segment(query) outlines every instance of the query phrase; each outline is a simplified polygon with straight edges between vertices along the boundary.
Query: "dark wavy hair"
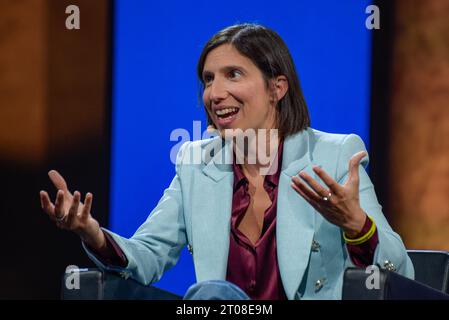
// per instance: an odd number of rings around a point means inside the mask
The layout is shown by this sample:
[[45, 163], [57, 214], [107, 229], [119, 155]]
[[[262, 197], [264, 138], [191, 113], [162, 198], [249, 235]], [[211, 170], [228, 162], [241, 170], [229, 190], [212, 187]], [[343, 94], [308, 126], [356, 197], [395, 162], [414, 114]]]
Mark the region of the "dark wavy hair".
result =
[[[219, 46], [225, 44], [232, 44], [240, 53], [249, 59], [261, 70], [268, 88], [269, 80], [284, 74], [288, 81], [288, 90], [284, 97], [279, 101], [276, 107], [276, 119], [280, 137], [285, 138], [310, 126], [310, 119], [308, 109], [302, 92], [294, 63], [288, 48], [283, 40], [276, 32], [258, 24], [245, 23], [230, 26], [218, 32], [207, 42], [202, 51], [197, 66], [197, 74], [201, 83], [200, 96], [200, 102], [204, 88], [204, 82], [202, 77], [205, 61], [207, 56], [210, 51]], [[208, 124], [214, 126], [213, 122], [206, 109]]]

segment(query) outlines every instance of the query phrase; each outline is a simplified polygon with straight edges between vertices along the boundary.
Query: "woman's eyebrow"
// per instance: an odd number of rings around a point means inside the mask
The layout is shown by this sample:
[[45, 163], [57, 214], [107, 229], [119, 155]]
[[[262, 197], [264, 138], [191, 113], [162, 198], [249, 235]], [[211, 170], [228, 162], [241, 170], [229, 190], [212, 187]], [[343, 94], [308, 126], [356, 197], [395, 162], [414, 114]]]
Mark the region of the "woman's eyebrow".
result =
[[[230, 71], [231, 70], [238, 69], [246, 73], [246, 69], [244, 67], [237, 65], [226, 65], [228, 66], [224, 66], [219, 69], [219, 72], [223, 72], [225, 73]], [[202, 76], [203, 74], [203, 78], [207, 75], [213, 75], [213, 72], [212, 72], [208, 70], [204, 70]]]
[[203, 79], [207, 76], [213, 75], [213, 73], [207, 70], [204, 70], [202, 74], [202, 77]]
[[244, 71], [242, 72], [246, 72], [246, 69], [244, 67], [237, 65], [227, 65], [229, 66], [225, 66], [220, 69], [220, 71], [226, 72], [231, 70], [238, 69]]

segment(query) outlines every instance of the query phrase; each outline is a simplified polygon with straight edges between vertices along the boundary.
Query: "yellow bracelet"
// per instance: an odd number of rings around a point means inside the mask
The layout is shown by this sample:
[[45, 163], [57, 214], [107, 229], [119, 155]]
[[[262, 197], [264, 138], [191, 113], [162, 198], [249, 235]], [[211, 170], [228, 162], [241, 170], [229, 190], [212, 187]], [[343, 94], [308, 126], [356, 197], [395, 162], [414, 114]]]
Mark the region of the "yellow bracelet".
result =
[[346, 243], [352, 245], [358, 245], [363, 243], [369, 240], [374, 234], [376, 230], [376, 225], [373, 219], [369, 216], [367, 217], [371, 220], [372, 224], [368, 232], [359, 238], [353, 239], [348, 238], [345, 232], [343, 232], [343, 237]]

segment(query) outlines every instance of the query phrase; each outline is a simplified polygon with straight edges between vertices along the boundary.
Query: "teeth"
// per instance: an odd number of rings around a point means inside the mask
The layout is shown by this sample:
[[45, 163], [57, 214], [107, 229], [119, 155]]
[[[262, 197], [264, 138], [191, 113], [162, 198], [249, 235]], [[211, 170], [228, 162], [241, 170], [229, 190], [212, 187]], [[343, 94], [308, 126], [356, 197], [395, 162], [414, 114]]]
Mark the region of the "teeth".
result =
[[239, 109], [237, 108], [226, 108], [224, 109], [216, 110], [215, 113], [220, 116], [233, 112], [237, 111]]

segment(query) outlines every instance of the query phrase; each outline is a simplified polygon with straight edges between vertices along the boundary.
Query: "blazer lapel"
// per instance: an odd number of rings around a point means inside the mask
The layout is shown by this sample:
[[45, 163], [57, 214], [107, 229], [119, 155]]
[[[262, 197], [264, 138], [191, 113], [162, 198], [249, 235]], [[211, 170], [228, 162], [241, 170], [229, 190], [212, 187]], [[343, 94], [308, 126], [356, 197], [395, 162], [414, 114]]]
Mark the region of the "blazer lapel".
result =
[[223, 144], [220, 137], [215, 141], [211, 142], [203, 152], [210, 153], [211, 146], [215, 152], [203, 169], [204, 175], [198, 178], [202, 180], [195, 184], [195, 188], [199, 188], [192, 194], [199, 194], [200, 196], [196, 201], [192, 210], [192, 222], [193, 252], [197, 281], [214, 280], [224, 280], [226, 276], [229, 247], [230, 227], [232, 204], [233, 181], [232, 160], [232, 148], [230, 143]]
[[312, 163], [310, 158], [309, 131], [305, 130], [288, 138], [284, 141], [282, 172], [281, 170], [278, 194], [277, 223], [277, 252], [280, 272], [286, 294], [289, 299], [294, 299], [308, 264], [315, 227], [315, 219], [316, 213], [312, 206], [291, 188], [291, 178], [302, 170], [315, 177], [312, 167]]

